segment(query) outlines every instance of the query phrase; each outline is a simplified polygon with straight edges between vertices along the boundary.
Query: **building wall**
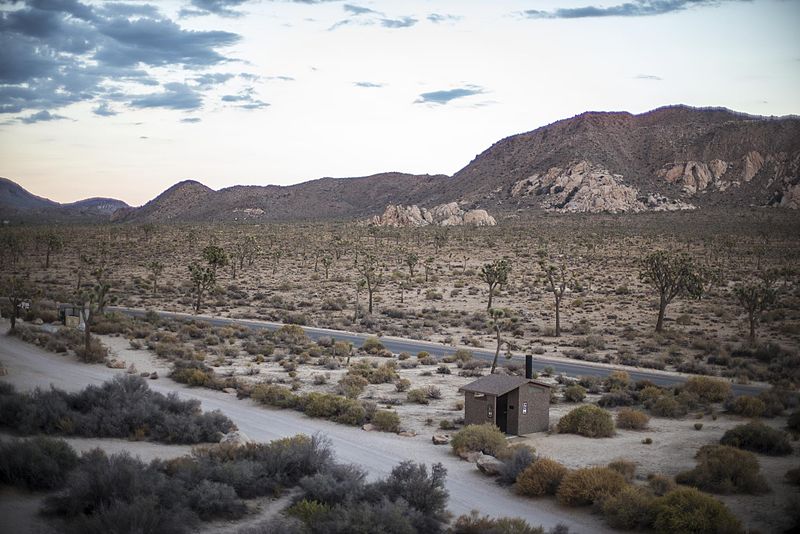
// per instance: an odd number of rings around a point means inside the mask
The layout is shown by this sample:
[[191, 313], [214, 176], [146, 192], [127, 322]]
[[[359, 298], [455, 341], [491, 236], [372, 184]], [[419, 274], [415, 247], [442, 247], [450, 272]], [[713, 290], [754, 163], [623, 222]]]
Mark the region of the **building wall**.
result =
[[519, 401], [519, 388], [507, 393], [508, 401], [507, 433], [518, 435], [519, 433], [519, 426], [521, 415], [521, 409]]
[[[515, 406], [515, 410], [519, 415], [519, 424], [516, 433], [521, 435], [530, 433], [546, 431], [549, 429], [549, 417], [550, 395], [549, 388], [529, 384], [519, 388], [519, 406]], [[527, 414], [523, 415], [524, 403], [528, 402]]]
[[[474, 392], [465, 392], [465, 424], [483, 424], [488, 422], [496, 424], [496, 397], [488, 395], [476, 398]], [[491, 405], [492, 418], [487, 417], [488, 409]]]

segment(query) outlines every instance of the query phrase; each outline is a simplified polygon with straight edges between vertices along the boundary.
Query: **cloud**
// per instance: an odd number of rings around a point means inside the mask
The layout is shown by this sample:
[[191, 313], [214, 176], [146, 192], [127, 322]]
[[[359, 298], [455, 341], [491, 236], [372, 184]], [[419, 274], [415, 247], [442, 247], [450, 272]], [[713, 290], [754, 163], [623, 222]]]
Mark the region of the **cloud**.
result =
[[660, 77], [655, 75], [645, 74], [639, 74], [634, 77], [634, 78], [640, 80], [658, 81], [662, 81], [664, 79]]
[[276, 81], [282, 81], [286, 82], [293, 81], [297, 81], [294, 77], [282, 75], [276, 75], [274, 76], [267, 76], [266, 78], [267, 80]]
[[201, 122], [202, 119], [197, 117], [188, 117], [181, 119], [180, 122], [185, 123], [194, 124], [192, 123], [197, 123]]
[[631, 0], [631, 1], [615, 5], [604, 7], [589, 6], [573, 8], [558, 8], [550, 11], [536, 10], [523, 10], [522, 15], [528, 18], [549, 19], [564, 19], [610, 17], [636, 17], [661, 15], [673, 12], [680, 11], [696, 7], [715, 6], [725, 2], [737, 1], [751, 1], [749, 0]]
[[133, 98], [130, 102], [131, 106], [137, 108], [162, 108], [176, 110], [194, 110], [200, 108], [203, 102], [200, 94], [191, 87], [182, 83], [168, 83], [163, 85], [165, 91], [143, 95]]
[[354, 82], [354, 85], [358, 87], [365, 88], [379, 88], [384, 87], [384, 84], [378, 83], [369, 82], [363, 81], [359, 81], [361, 82]]
[[200, 88], [208, 88], [216, 85], [220, 85], [235, 77], [235, 75], [227, 73], [207, 73], [195, 77], [192, 79]]
[[390, 19], [384, 18], [380, 20], [381, 25], [387, 28], [405, 28], [410, 27], [416, 24], [418, 20], [414, 18], [409, 16], [399, 18], [395, 19]]
[[432, 13], [426, 17], [428, 21], [437, 24], [441, 23], [454, 22], [461, 20], [462, 17], [454, 15], [446, 14]]
[[231, 8], [237, 8], [243, 4], [248, 0], [191, 0], [191, 4], [194, 9], [190, 8], [184, 8], [179, 11], [179, 16], [184, 17], [197, 16], [201, 16], [213, 14], [223, 17], [233, 18], [242, 16], [243, 13]]
[[[339, 21], [332, 25], [328, 31], [332, 31], [341, 27], [350, 25], [369, 26], [379, 25], [391, 29], [397, 29], [410, 27], [414, 25], [419, 21], [415, 18], [410, 16], [388, 17], [385, 13], [364, 7], [350, 4], [344, 4], [343, 8], [349, 15], [349, 17]], [[317, 2], [304, 2], [307, 3], [319, 3]]]
[[110, 108], [109, 104], [104, 102], [100, 104], [100, 105], [93, 109], [93, 113], [97, 115], [106, 117], [109, 116], [113, 116], [119, 113], [111, 108]]
[[428, 92], [420, 94], [415, 103], [420, 103], [440, 105], [446, 104], [454, 100], [470, 96], [481, 94], [485, 92], [484, 88], [474, 85], [469, 85], [453, 89]]
[[[155, 5], [144, 3], [107, 2], [92, 6], [73, 0], [30, 0], [11, 2], [1, 0], [3, 8], [0, 12], [0, 113], [18, 113], [25, 110], [47, 109], [52, 110], [83, 101], [96, 101], [103, 111], [102, 102], [125, 102], [142, 99], [128, 94], [131, 83], [146, 87], [160, 85], [151, 69], [161, 67], [190, 71], [210, 68], [231, 61], [220, 50], [239, 42], [240, 35], [222, 31], [192, 31], [163, 16]], [[198, 89], [212, 88], [211, 78], [195, 80]], [[201, 76], [228, 76], [206, 72]], [[167, 95], [176, 96], [173, 91], [166, 90]]]
[[51, 114], [48, 110], [44, 110], [33, 114], [26, 117], [19, 117], [20, 121], [25, 124], [33, 124], [33, 123], [67, 119], [67, 117], [55, 114]]
[[222, 96], [221, 101], [228, 103], [233, 103], [237, 108], [249, 110], [263, 109], [270, 106], [270, 104], [258, 99], [255, 94], [255, 90], [251, 87], [241, 90], [238, 94], [231, 94]]
[[376, 11], [369, 8], [348, 4], [345, 4], [343, 7], [345, 11], [354, 14], [352, 15], [375, 14], [381, 14]]

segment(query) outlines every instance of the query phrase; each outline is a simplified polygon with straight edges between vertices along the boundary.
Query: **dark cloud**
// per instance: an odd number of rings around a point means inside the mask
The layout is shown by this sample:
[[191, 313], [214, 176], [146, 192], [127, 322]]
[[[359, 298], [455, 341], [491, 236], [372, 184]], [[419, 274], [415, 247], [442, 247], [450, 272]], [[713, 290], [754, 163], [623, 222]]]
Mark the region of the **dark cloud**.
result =
[[609, 17], [635, 17], [660, 15], [678, 11], [682, 11], [694, 7], [715, 6], [725, 2], [740, 1], [751, 1], [749, 0], [633, 0], [625, 3], [604, 7], [589, 6], [573, 8], [560, 8], [548, 11], [538, 10], [532, 10], [522, 11], [523, 15], [529, 18], [586, 18]]
[[114, 110], [110, 107], [108, 103], [104, 102], [99, 105], [92, 110], [95, 115], [107, 117], [110, 116], [114, 116], [118, 114], [118, 112]]
[[247, 0], [191, 0], [191, 4], [194, 8], [184, 8], [178, 14], [183, 17], [208, 15], [212, 14], [224, 17], [241, 17], [243, 13], [231, 8], [236, 8], [247, 2]]
[[432, 13], [425, 18], [429, 21], [436, 24], [450, 22], [456, 22], [462, 18], [459, 16], [446, 14]]
[[369, 82], [363, 81], [359, 81], [361, 82], [354, 82], [354, 85], [358, 87], [365, 88], [380, 88], [384, 86], [384, 84], [378, 83]]
[[[156, 86], [160, 83], [148, 71], [154, 67], [180, 68], [185, 71], [202, 70], [230, 61], [220, 50], [237, 42], [241, 38], [237, 34], [221, 31], [191, 31], [164, 17], [155, 5], [143, 3], [109, 2], [92, 6], [73, 0], [29, 0], [9, 3], [0, 1], [4, 7], [0, 12], [0, 113], [18, 113], [25, 110], [56, 109], [78, 102], [95, 101], [101, 115], [106, 102], [130, 103], [134, 107], [145, 107], [150, 100], [126, 94], [130, 89], [119, 84], [133, 83], [145, 86]], [[199, 106], [203, 99], [196, 89], [208, 89], [232, 76], [207, 72], [192, 79], [197, 85], [192, 92], [168, 88], [162, 93], [153, 93], [145, 97], [166, 98], [164, 108], [187, 109]]]
[[381, 25], [387, 28], [405, 28], [410, 27], [416, 24], [418, 20], [414, 18], [409, 16], [393, 19], [384, 18], [380, 20]]
[[180, 83], [168, 83], [163, 85], [164, 91], [156, 93], [152, 93], [136, 97], [131, 100], [130, 105], [136, 108], [162, 108], [176, 110], [194, 110], [202, 107], [202, 98], [200, 94], [188, 85]]
[[465, 97], [481, 94], [486, 91], [478, 86], [468, 85], [466, 86], [453, 89], [428, 92], [420, 94], [415, 103], [423, 103], [441, 105], [446, 104], [454, 100]]
[[640, 80], [657, 81], [661, 81], [664, 79], [660, 77], [655, 75], [645, 74], [639, 74], [634, 78]]
[[31, 124], [39, 122], [45, 122], [50, 121], [67, 119], [67, 117], [55, 114], [51, 114], [48, 110], [44, 110], [33, 114], [26, 117], [19, 117], [20, 121], [25, 124]]

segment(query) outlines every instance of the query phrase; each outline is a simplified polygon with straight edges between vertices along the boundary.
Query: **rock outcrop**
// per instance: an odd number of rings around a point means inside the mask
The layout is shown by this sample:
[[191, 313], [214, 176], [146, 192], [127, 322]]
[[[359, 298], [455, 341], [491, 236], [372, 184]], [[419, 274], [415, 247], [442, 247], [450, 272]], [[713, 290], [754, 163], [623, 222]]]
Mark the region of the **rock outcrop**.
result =
[[587, 161], [580, 161], [565, 168], [553, 167], [543, 174], [537, 174], [515, 183], [511, 189], [511, 197], [537, 197], [541, 205], [549, 211], [567, 212], [614, 213], [650, 211], [667, 211], [687, 209], [694, 209], [694, 206], [656, 194], [642, 196], [638, 189], [625, 184], [622, 175], [610, 173], [608, 170]]
[[373, 217], [370, 223], [377, 226], [400, 227], [416, 227], [433, 225], [438, 226], [461, 226], [465, 225], [480, 226], [496, 226], [496, 220], [483, 209], [465, 211], [455, 202], [434, 206], [429, 210], [425, 208], [421, 208], [416, 205], [407, 206], [399, 205], [388, 205], [382, 215]]

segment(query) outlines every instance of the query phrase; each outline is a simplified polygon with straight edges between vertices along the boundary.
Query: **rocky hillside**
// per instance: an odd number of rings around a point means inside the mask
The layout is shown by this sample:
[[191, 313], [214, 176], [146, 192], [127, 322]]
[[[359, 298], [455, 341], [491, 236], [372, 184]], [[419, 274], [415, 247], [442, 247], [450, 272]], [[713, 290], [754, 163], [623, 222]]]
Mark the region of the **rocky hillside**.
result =
[[357, 178], [325, 178], [290, 186], [237, 186], [215, 191], [195, 181], [180, 182], [140, 208], [128, 208], [118, 201], [97, 198], [67, 207], [36, 197], [8, 180], [0, 181], [0, 218], [35, 218], [44, 213], [75, 217], [109, 218], [122, 222], [211, 221], [278, 221], [351, 219], [385, 221], [389, 224], [431, 224], [425, 216], [455, 202], [458, 211], [485, 210], [499, 218], [519, 210], [544, 210], [560, 212], [630, 212], [759, 206], [800, 208], [800, 117], [771, 118], [750, 116], [723, 109], [699, 109], [673, 105], [638, 115], [622, 112], [589, 112], [498, 141], [453, 176], [386, 173]]
[[32, 194], [11, 180], [0, 178], [0, 221], [19, 222], [95, 222], [107, 220], [118, 210], [128, 208], [127, 204], [119, 200], [107, 198], [92, 198], [72, 203], [62, 204]]
[[522, 134], [503, 139], [478, 156], [466, 167], [454, 175], [447, 200], [455, 198], [485, 207], [525, 208], [532, 207], [566, 211], [639, 211], [644, 209], [676, 209], [689, 207], [771, 205], [798, 208], [800, 173], [800, 117], [775, 118], [755, 117], [721, 109], [701, 109], [675, 105], [638, 115], [626, 113], [589, 112]]
[[465, 211], [455, 202], [436, 206], [430, 209], [420, 208], [416, 205], [406, 206], [389, 204], [382, 215], [373, 217], [369, 223], [376, 226], [395, 227], [448, 226], [493, 226], [497, 224], [495, 218], [488, 214], [486, 210], [478, 209]]

